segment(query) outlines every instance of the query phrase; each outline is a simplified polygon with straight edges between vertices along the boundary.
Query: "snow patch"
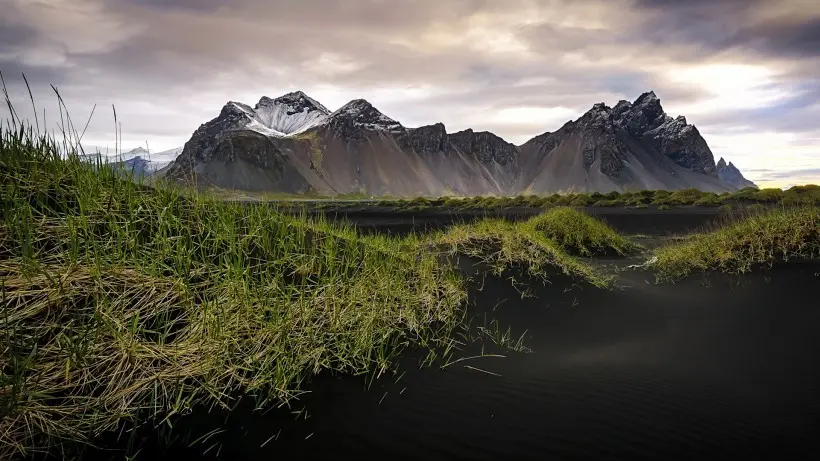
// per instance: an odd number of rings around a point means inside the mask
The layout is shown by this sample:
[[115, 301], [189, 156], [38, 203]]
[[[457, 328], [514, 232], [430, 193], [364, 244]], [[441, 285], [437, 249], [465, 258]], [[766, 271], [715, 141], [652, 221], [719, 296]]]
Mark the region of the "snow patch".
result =
[[263, 97], [255, 107], [255, 113], [259, 121], [267, 127], [281, 133], [285, 136], [297, 134], [319, 125], [325, 121], [330, 112], [321, 104], [300, 91], [284, 95], [275, 99]]
[[284, 137], [285, 133], [271, 128], [262, 122], [253, 117], [245, 127], [246, 129], [254, 131], [267, 136], [276, 137]]

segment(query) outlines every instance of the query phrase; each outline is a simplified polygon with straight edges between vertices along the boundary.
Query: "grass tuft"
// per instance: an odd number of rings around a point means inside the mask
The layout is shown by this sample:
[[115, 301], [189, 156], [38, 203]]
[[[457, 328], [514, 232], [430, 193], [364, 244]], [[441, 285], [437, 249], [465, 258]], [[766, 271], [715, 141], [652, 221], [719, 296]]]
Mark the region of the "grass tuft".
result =
[[553, 241], [562, 249], [571, 254], [586, 256], [614, 254], [625, 255], [634, 251], [639, 248], [636, 244], [619, 234], [605, 223], [583, 212], [568, 207], [557, 207], [548, 210], [542, 214], [530, 219], [525, 225], [542, 234]]
[[[602, 248], [607, 245], [614, 245], [625, 251], [633, 246], [602, 223], [573, 210], [565, 211], [557, 209], [524, 222], [515, 223], [499, 219], [486, 219], [474, 223], [457, 225], [431, 236], [428, 240], [432, 245], [443, 249], [452, 255], [459, 254], [478, 258], [493, 267], [498, 275], [507, 268], [522, 267], [531, 275], [546, 281], [557, 271], [570, 276], [579, 278], [599, 287], [609, 287], [612, 281], [611, 277], [601, 274], [592, 267], [568, 253], [565, 249], [588, 248]], [[585, 222], [589, 227], [572, 222], [566, 223], [561, 220], [573, 220]], [[589, 230], [601, 233], [590, 235], [583, 234]], [[587, 222], [586, 219], [594, 220], [597, 225]], [[550, 227], [554, 221], [557, 227]]]
[[750, 213], [743, 219], [711, 232], [692, 235], [684, 240], [656, 249], [651, 267], [655, 269], [658, 281], [673, 281], [684, 277], [696, 271], [717, 271], [729, 273], [745, 273], [757, 266], [767, 266], [797, 258], [814, 258], [820, 256], [820, 208], [812, 206], [790, 208], [780, 208], [766, 211], [758, 210]]

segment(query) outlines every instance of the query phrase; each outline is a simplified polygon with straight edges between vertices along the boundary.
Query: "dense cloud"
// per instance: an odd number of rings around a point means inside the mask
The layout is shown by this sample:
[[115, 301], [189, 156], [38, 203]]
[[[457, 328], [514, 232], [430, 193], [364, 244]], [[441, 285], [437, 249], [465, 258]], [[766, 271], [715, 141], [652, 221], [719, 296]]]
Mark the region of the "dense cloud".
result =
[[[0, 67], [21, 114], [28, 110], [28, 94], [19, 75], [26, 73], [38, 103], [56, 111], [49, 84], [56, 84], [75, 118], [86, 118], [95, 104], [99, 104], [85, 140], [98, 144], [113, 141], [112, 104], [116, 105], [126, 144], [153, 143], [158, 149], [180, 146], [198, 125], [214, 116], [228, 99], [254, 104], [262, 95], [274, 96], [300, 88], [334, 109], [356, 97], [365, 97], [390, 116], [411, 126], [443, 121], [451, 131], [467, 128], [493, 131], [515, 143], [557, 127], [601, 101], [612, 105], [653, 88], [671, 115], [682, 114], [698, 126], [718, 156], [724, 155], [743, 169], [808, 170], [806, 156], [820, 157], [820, 142], [795, 146], [796, 139], [819, 140], [820, 92], [820, 4], [812, 0], [503, 0], [279, 0], [0, 0]], [[755, 149], [763, 135], [777, 155]]]

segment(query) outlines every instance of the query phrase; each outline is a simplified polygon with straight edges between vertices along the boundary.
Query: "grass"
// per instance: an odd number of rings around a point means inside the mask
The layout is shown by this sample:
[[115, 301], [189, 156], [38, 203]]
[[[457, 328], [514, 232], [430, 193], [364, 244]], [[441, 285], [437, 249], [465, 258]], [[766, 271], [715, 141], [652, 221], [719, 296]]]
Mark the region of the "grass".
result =
[[[445, 342], [462, 318], [466, 295], [462, 280], [430, 254], [417, 251], [415, 240], [360, 236], [353, 228], [299, 216], [285, 216], [266, 204], [244, 204], [164, 186], [154, 189], [126, 179], [110, 168], [59, 155], [58, 141], [12, 119], [0, 129], [0, 440], [0, 459], [43, 451], [65, 454], [122, 424], [172, 424], [176, 416], [196, 407], [230, 408], [242, 395], [256, 399], [260, 406], [282, 405], [301, 394], [304, 382], [314, 373], [331, 372], [378, 375], [390, 371], [397, 354], [407, 347], [434, 347]], [[62, 141], [67, 151], [74, 143]]]
[[[811, 185], [793, 187], [787, 190], [746, 188], [735, 192], [719, 194], [691, 189], [685, 189], [676, 191], [652, 190], [600, 193], [569, 193], [540, 196], [532, 195], [506, 196], [447, 197], [431, 198], [424, 197], [406, 198], [379, 198], [377, 204], [400, 211], [410, 212], [440, 209], [477, 210], [523, 208], [538, 208], [558, 206], [587, 207], [623, 207], [644, 208], [653, 207], [664, 210], [679, 206], [716, 207], [739, 207], [755, 204], [770, 206], [779, 205], [820, 205], [820, 186]], [[357, 206], [359, 204], [339, 202], [336, 207]], [[346, 197], [339, 196], [334, 198], [356, 200], [356, 196]]]
[[820, 208], [813, 205], [769, 210], [762, 209], [750, 212], [744, 219], [713, 231], [693, 235], [681, 241], [656, 249], [651, 267], [655, 270], [658, 281], [673, 281], [684, 277], [696, 271], [715, 271], [731, 273], [745, 273], [758, 266], [767, 266], [797, 258], [815, 258], [820, 256]]
[[[300, 396], [308, 379], [318, 373], [383, 374], [392, 371], [398, 354], [411, 347], [452, 349], [454, 330], [464, 324], [465, 281], [441, 260], [443, 255], [458, 254], [481, 258], [498, 272], [517, 266], [547, 282], [558, 271], [604, 289], [613, 281], [578, 256], [629, 254], [639, 247], [593, 217], [564, 206], [623, 203], [643, 207], [657, 200], [673, 203], [705, 198], [693, 193], [648, 192], [538, 196], [384, 200], [414, 210], [443, 206], [473, 207], [548, 207], [544, 213], [521, 223], [487, 219], [425, 236], [362, 236], [352, 227], [297, 213], [284, 213], [266, 203], [225, 200], [224, 191], [185, 190], [162, 182], [151, 188], [104, 165], [79, 160], [73, 148], [80, 139], [66, 115], [61, 143], [13, 117], [0, 128], [0, 411], [0, 460], [45, 451], [65, 456], [109, 430], [136, 425], [172, 426], [178, 416], [196, 408], [230, 408], [241, 398], [254, 398], [260, 408], [283, 405]], [[656, 251], [658, 273], [673, 279], [699, 269], [746, 270], [758, 263], [818, 254], [818, 213], [816, 207], [770, 212], [759, 210], [746, 221]], [[742, 191], [748, 203], [811, 203], [817, 190], [807, 186], [794, 192]], [[521, 349], [522, 342], [496, 323], [482, 330], [500, 344]], [[728, 206], [725, 196], [709, 196]]]
[[428, 240], [436, 247], [445, 249], [450, 254], [460, 254], [478, 258], [493, 267], [498, 274], [511, 267], [523, 267], [531, 275], [546, 281], [553, 275], [556, 269], [567, 275], [578, 278], [599, 287], [609, 287], [613, 279], [598, 272], [591, 266], [576, 258], [573, 254], [588, 256], [609, 253], [625, 254], [637, 249], [636, 245], [618, 234], [603, 223], [581, 212], [568, 208], [556, 208], [523, 222], [515, 223], [499, 219], [485, 219], [474, 223], [457, 225], [431, 236]]
[[568, 253], [584, 256], [591, 256], [612, 254], [625, 255], [638, 249], [637, 245], [619, 234], [605, 223], [584, 213], [571, 208], [563, 207], [558, 207], [548, 210], [542, 214], [530, 219], [525, 225], [548, 238]]

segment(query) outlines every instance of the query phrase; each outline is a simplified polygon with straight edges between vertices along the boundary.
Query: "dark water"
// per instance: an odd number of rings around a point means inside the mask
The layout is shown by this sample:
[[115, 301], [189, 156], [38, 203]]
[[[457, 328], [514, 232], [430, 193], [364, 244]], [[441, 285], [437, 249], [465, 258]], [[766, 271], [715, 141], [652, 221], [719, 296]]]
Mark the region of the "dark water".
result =
[[[446, 368], [418, 369], [410, 359], [404, 365], [406, 374], [378, 380], [366, 391], [363, 377], [318, 376], [303, 403], [307, 410], [299, 419], [283, 410], [257, 415], [240, 408], [228, 417], [212, 414], [212, 420], [196, 418], [203, 434], [217, 423], [225, 432], [210, 437], [206, 443], [164, 451], [144, 450], [144, 459], [195, 457], [219, 453], [222, 459], [271, 459], [278, 456], [299, 459], [667, 459], [759, 459], [816, 458], [820, 453], [820, 334], [820, 304], [817, 297], [820, 265], [793, 264], [763, 276], [710, 278], [708, 287], [701, 278], [663, 287], [647, 283], [648, 274], [632, 273], [624, 278], [624, 290], [608, 291], [575, 286], [560, 278], [547, 287], [538, 285], [538, 297], [522, 299], [508, 279], [491, 277], [474, 283], [472, 291], [474, 327], [493, 317], [517, 336], [526, 331], [525, 342], [531, 353], [505, 351], [484, 340], [487, 351], [504, 353], [506, 358], [484, 357], [464, 361]], [[459, 356], [475, 355], [483, 344], [480, 340]]]

